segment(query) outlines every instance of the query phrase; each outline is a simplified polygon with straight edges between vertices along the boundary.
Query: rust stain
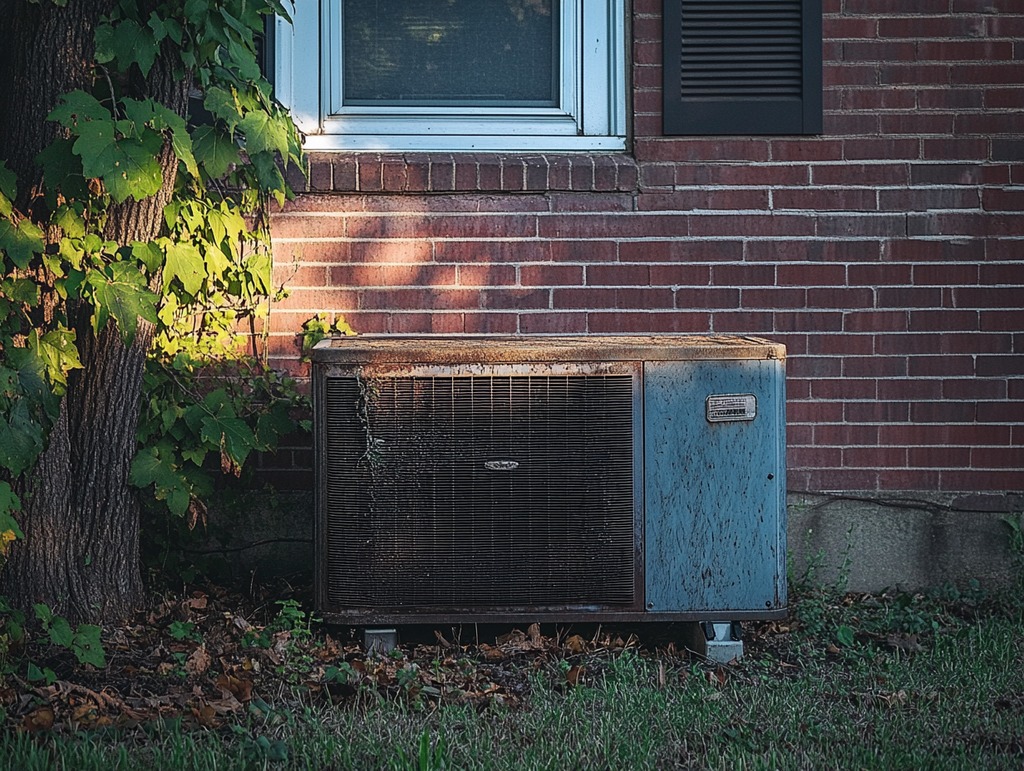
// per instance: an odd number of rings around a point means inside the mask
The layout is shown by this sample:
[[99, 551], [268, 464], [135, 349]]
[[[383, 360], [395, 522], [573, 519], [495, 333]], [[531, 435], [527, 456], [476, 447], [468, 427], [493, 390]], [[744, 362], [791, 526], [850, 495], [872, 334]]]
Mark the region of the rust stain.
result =
[[785, 346], [757, 337], [722, 335], [589, 335], [546, 337], [536, 336], [368, 336], [330, 338], [320, 342], [313, 350], [313, 361], [324, 363], [350, 363], [487, 364], [530, 362], [631, 361], [659, 361], [741, 359], [785, 359]]

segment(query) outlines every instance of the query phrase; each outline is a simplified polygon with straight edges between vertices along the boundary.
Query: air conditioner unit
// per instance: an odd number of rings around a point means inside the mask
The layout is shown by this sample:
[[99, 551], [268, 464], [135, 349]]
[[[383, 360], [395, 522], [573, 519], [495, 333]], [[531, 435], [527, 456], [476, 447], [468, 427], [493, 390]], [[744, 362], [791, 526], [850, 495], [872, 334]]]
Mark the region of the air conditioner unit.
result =
[[679, 621], [772, 618], [786, 615], [785, 528], [784, 346], [761, 339], [731, 336], [431, 337], [358, 337], [327, 339], [313, 349], [317, 510], [316, 587], [319, 609], [328, 621], [358, 626], [427, 623], [547, 621]]

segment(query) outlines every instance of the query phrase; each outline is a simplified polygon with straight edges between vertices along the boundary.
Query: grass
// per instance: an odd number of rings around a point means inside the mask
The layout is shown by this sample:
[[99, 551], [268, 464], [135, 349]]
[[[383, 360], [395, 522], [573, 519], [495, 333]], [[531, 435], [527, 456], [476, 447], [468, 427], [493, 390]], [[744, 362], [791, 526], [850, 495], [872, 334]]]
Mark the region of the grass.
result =
[[[498, 700], [446, 704], [404, 687], [378, 688], [363, 684], [345, 699], [283, 683], [272, 696], [266, 691], [213, 729], [179, 717], [96, 731], [0, 732], [0, 767], [20, 769], [234, 769], [238, 768], [471, 769], [587, 769], [1020, 768], [1024, 763], [1024, 621], [1018, 601], [993, 602], [976, 595], [855, 597], [805, 588], [797, 595], [791, 621], [752, 628], [744, 662], [719, 668], [653, 644], [572, 652], [563, 647], [513, 656], [502, 671], [522, 698], [504, 703]], [[477, 650], [458, 666], [468, 669]], [[400, 671], [415, 670], [407, 657]]]

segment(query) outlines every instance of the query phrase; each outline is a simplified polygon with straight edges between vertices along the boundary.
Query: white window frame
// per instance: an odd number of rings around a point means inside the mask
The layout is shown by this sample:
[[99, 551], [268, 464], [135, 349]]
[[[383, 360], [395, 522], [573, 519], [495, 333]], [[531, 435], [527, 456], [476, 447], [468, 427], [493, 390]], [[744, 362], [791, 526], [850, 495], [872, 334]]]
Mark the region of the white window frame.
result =
[[561, 0], [560, 39], [561, 72], [558, 107], [448, 107], [344, 106], [341, 81], [342, 43], [341, 0], [296, 0], [292, 24], [278, 18], [275, 28], [275, 86], [278, 99], [290, 109], [304, 137], [306, 150], [391, 151], [504, 151], [508, 152], [575, 151], [624, 151], [626, 131], [624, 0]]

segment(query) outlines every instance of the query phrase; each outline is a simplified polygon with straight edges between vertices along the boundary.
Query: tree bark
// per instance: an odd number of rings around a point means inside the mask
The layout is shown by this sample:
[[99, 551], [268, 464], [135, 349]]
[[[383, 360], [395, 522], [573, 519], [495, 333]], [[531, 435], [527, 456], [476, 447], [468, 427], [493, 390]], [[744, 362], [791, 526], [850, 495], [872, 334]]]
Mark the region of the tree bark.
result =
[[[14, 543], [0, 579], [0, 589], [22, 608], [41, 601], [73, 622], [112, 622], [122, 620], [141, 604], [143, 592], [139, 561], [139, 508], [128, 474], [136, 449], [136, 433], [145, 356], [152, 339], [153, 326], [140, 320], [137, 336], [126, 344], [112, 321], [96, 336], [91, 330], [87, 308], [74, 321], [83, 369], [71, 372], [59, 419], [50, 433], [48, 447], [20, 485], [24, 506], [19, 518], [26, 539]], [[94, 34], [98, 21], [111, 10], [114, 0], [70, 0], [64, 8], [43, 0], [39, 5], [18, 0], [0, 0], [0, 16], [7, 24], [7, 46], [0, 55], [0, 156], [18, 176], [18, 208], [27, 212], [32, 190], [41, 185], [41, 172], [33, 159], [56, 137], [59, 127], [44, 120], [63, 94], [78, 88], [90, 90], [94, 75]], [[173, 190], [177, 162], [167, 142], [162, 153], [163, 186], [155, 196], [139, 202], [130, 199], [109, 209], [103, 236], [121, 245], [155, 239], [163, 226], [162, 212]], [[188, 78], [175, 77], [170, 59], [161, 55], [135, 96], [151, 96], [184, 117], [187, 108]]]

